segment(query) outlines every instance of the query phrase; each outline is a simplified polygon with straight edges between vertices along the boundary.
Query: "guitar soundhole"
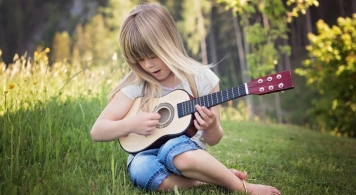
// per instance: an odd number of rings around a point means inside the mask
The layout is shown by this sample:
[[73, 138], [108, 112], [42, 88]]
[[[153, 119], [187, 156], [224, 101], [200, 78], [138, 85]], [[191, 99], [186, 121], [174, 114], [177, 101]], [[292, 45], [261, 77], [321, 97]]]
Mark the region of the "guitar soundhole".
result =
[[157, 105], [155, 109], [154, 108], [155, 112], [156, 112], [161, 115], [161, 119], [160, 117], [159, 122], [155, 127], [159, 129], [167, 127], [172, 121], [174, 117], [174, 109], [172, 105], [168, 103], [163, 103], [158, 105]]

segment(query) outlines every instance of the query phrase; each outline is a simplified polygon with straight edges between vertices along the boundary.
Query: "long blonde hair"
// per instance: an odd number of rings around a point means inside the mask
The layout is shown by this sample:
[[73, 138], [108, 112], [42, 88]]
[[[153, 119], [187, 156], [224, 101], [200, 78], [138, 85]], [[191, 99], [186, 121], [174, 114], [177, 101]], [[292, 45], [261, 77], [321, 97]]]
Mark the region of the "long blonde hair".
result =
[[150, 111], [153, 107], [151, 99], [161, 95], [161, 86], [157, 80], [151, 75], [144, 71], [138, 63], [138, 60], [156, 57], [160, 58], [175, 75], [179, 80], [183, 81], [186, 79], [191, 89], [193, 96], [198, 97], [197, 89], [193, 75], [199, 74], [199, 68], [206, 67], [188, 56], [185, 50], [182, 39], [173, 19], [166, 9], [162, 5], [155, 3], [136, 6], [122, 24], [119, 36], [119, 43], [123, 58], [129, 66], [131, 70], [121, 82], [113, 89], [109, 95], [109, 101], [113, 98], [116, 93], [122, 88], [128, 85], [136, 84], [140, 84], [144, 85], [141, 103], [141, 107], [143, 111]]

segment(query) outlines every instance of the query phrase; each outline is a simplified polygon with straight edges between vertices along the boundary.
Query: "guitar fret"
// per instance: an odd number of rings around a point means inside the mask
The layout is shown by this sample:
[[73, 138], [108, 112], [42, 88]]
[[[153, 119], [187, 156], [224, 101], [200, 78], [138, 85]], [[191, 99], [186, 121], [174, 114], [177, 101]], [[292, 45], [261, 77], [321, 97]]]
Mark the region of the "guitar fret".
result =
[[[212, 95], [213, 97], [213, 107], [216, 103], [216, 101], [217, 97], [216, 94], [215, 94]], [[215, 95], [215, 99], [214, 96], [214, 95]]]
[[[217, 100], [216, 104], [219, 104], [220, 100], [219, 99], [219, 94], [217, 93], [216, 92]], [[221, 97], [220, 98], [221, 100]]]
[[209, 95], [207, 96], [206, 97], [206, 101], [209, 108], [210, 106], [209, 104], [210, 100], [209, 102], [209, 97], [211, 95]]
[[190, 113], [189, 112], [189, 104], [188, 100], [185, 104], [186, 114]]
[[219, 104], [219, 103], [222, 98], [223, 97], [219, 94], [221, 93], [216, 93], [217, 99], [217, 103], [216, 101], [215, 105], [218, 104]]
[[188, 101], [190, 102], [189, 107], [189, 113], [193, 113], [193, 108], [192, 103], [193, 105], [192, 101]]
[[211, 96], [211, 106], [214, 105], [213, 100], [213, 96], [211, 94], [210, 98]]

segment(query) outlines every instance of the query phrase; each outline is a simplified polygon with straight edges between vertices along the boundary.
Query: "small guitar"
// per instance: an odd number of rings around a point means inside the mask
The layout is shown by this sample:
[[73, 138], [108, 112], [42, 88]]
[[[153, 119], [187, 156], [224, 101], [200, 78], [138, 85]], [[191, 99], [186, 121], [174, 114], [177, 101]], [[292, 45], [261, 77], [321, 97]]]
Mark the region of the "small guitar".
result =
[[[294, 86], [290, 70], [273, 74], [252, 80], [251, 82], [210, 94], [196, 98], [191, 97], [186, 91], [181, 89], [175, 90], [160, 98], [156, 98], [154, 112], [160, 113], [161, 117], [155, 131], [151, 135], [147, 136], [132, 133], [124, 137], [119, 138], [119, 142], [121, 146], [126, 152], [134, 154], [149, 149], [159, 147], [169, 139], [185, 134], [191, 138], [197, 131], [193, 123], [195, 111], [196, 113], [195, 105], [205, 106], [206, 108], [212, 107], [230, 100], [248, 95], [261, 95], [295, 88]], [[124, 118], [137, 114], [140, 110], [140, 104], [141, 98], [137, 98]]]

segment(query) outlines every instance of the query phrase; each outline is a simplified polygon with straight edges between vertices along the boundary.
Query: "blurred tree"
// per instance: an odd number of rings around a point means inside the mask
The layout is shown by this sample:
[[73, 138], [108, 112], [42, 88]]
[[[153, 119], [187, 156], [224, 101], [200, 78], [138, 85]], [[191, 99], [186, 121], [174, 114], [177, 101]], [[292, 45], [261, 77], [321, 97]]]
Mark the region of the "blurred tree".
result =
[[318, 35], [312, 34], [308, 35], [311, 44], [306, 48], [309, 52], [309, 59], [304, 61], [304, 68], [297, 69], [296, 73], [307, 78], [307, 84], [314, 90], [318, 92], [321, 96], [313, 100], [314, 108], [310, 109], [309, 114], [316, 117], [319, 124], [324, 130], [332, 130], [337, 136], [342, 134], [355, 137], [356, 115], [356, 92], [355, 88], [356, 80], [356, 14], [351, 18], [338, 18], [337, 24], [331, 27], [322, 20], [317, 21]]
[[109, 0], [107, 6], [99, 8], [99, 13], [93, 17], [91, 21], [83, 26], [79, 25], [77, 26], [74, 34], [74, 38], [72, 54], [73, 58], [74, 59], [82, 61], [83, 60], [90, 64], [99, 65], [106, 64], [111, 61], [113, 56], [119, 54], [118, 35], [121, 23], [128, 13], [139, 1], [113, 0]]
[[199, 57], [203, 64], [208, 64], [207, 50], [206, 41], [207, 34], [207, 30], [210, 25], [209, 17], [211, 10], [211, 2], [208, 0], [197, 0], [195, 1], [183, 0], [183, 12], [182, 14], [183, 20], [177, 22], [178, 27], [181, 29], [183, 38], [186, 42], [188, 48], [195, 57], [200, 53]]
[[70, 58], [70, 50], [71, 40], [69, 35], [68, 32], [64, 31], [65, 32], [57, 33], [56, 32], [52, 45], [51, 60], [55, 62], [59, 62]]
[[87, 19], [92, 17], [96, 9], [100, 5], [104, 5], [106, 0], [33, 0], [0, 0], [0, 47], [3, 52], [3, 57], [6, 64], [11, 63], [15, 54], [23, 55], [23, 54], [27, 53], [26, 57], [34, 57], [32, 56], [38, 45], [47, 47], [51, 47], [56, 32], [60, 32], [67, 31], [70, 35], [78, 23], [85, 22]]

